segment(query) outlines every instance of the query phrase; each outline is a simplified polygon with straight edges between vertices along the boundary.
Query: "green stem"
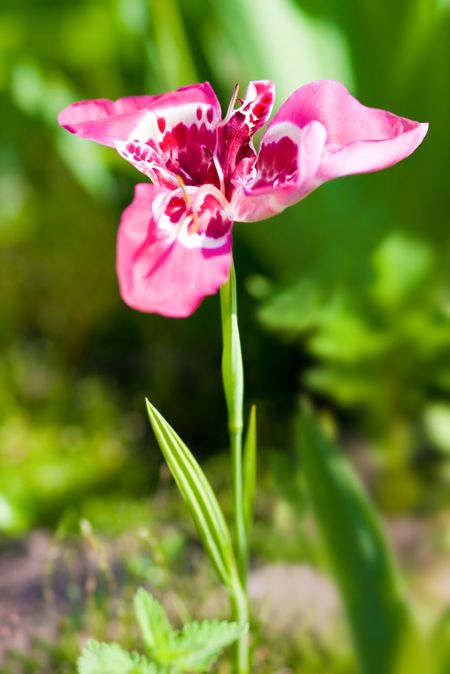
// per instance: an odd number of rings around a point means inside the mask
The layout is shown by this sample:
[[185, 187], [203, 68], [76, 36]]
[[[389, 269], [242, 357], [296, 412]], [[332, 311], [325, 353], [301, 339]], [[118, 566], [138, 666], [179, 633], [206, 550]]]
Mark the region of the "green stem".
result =
[[242, 583], [245, 586], [247, 578], [248, 558], [248, 546], [245, 526], [243, 489], [242, 452], [242, 427], [237, 430], [231, 426], [229, 431], [232, 466], [233, 484], [233, 503], [235, 536], [239, 576]]
[[[236, 582], [231, 591], [231, 601], [234, 620], [247, 625], [249, 616], [247, 591], [246, 587], [248, 564], [248, 542], [245, 522], [242, 448], [243, 416], [243, 366], [237, 315], [236, 280], [234, 266], [232, 265], [229, 281], [222, 286], [220, 294], [221, 300], [222, 329], [223, 341], [222, 373], [224, 389], [228, 412], [228, 422], [232, 465], [233, 487], [234, 533], [239, 575], [239, 582]], [[248, 674], [249, 668], [248, 634], [244, 634], [237, 643], [235, 668], [237, 674]]]
[[[233, 619], [240, 624], [248, 625], [249, 621], [249, 609], [247, 592], [245, 587], [239, 582], [234, 588], [231, 594], [231, 604]], [[234, 669], [237, 674], [249, 674], [250, 670], [249, 639], [249, 635], [246, 631], [238, 640], [235, 646], [235, 656]]]

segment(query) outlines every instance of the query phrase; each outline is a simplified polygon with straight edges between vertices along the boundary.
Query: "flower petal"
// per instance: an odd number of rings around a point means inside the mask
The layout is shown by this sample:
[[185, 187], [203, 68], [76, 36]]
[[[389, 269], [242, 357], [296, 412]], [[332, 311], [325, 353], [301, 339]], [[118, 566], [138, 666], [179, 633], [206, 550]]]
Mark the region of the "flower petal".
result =
[[268, 80], [257, 80], [249, 83], [242, 105], [234, 111], [230, 120], [236, 120], [247, 127], [249, 137], [253, 136], [254, 133], [266, 123], [272, 111], [275, 95], [275, 84]]
[[113, 101], [106, 99], [83, 100], [72, 104], [65, 108], [58, 116], [58, 121], [61, 126], [70, 132], [81, 137], [89, 139], [99, 143], [114, 147], [117, 140], [124, 140], [142, 117], [144, 109], [160, 96], [136, 96], [123, 98]]
[[302, 129], [289, 122], [282, 122], [270, 125], [262, 140], [257, 160], [248, 176], [239, 176], [240, 185], [235, 181], [236, 190], [231, 203], [234, 219], [241, 222], [249, 222], [265, 219], [278, 213], [307, 195], [317, 186], [316, 174], [320, 163], [326, 138], [326, 132], [322, 124], [313, 120]]
[[423, 139], [428, 129], [428, 125], [397, 116], [387, 111], [364, 106], [355, 99], [341, 83], [331, 80], [322, 80], [307, 85], [294, 92], [281, 107], [272, 121], [273, 125], [285, 121], [290, 122], [301, 128], [315, 120], [321, 123], [327, 131], [327, 139], [322, 160], [318, 172], [318, 184], [339, 176], [365, 172], [370, 172], [386, 168], [409, 156], [417, 147]]
[[234, 177], [235, 188], [239, 188], [232, 198], [233, 213], [237, 221], [250, 221], [262, 219], [279, 212], [308, 194], [325, 181], [344, 175], [380, 170], [392, 165], [411, 154], [421, 142], [427, 131], [428, 125], [402, 118], [385, 111], [364, 106], [353, 97], [342, 84], [334, 81], [318, 81], [300, 88], [290, 96], [273, 118], [261, 142], [261, 147], [256, 163]]
[[233, 173], [240, 161], [255, 154], [254, 150], [251, 144], [251, 139], [255, 132], [265, 124], [271, 113], [275, 95], [275, 86], [273, 82], [265, 80], [251, 81], [247, 89], [246, 95], [240, 107], [233, 111], [220, 127], [219, 156], [225, 179]]
[[70, 106], [59, 115], [59, 123], [69, 131], [78, 135], [115, 148], [140, 171], [150, 177], [156, 183], [178, 188], [177, 175], [187, 184], [201, 184], [205, 182], [219, 182], [212, 158], [216, 145], [216, 126], [221, 117], [220, 105], [209, 83], [184, 87], [169, 93], [152, 97], [139, 97], [124, 99], [114, 102], [106, 100], [86, 101]]
[[138, 310], [173, 317], [184, 317], [193, 313], [205, 296], [216, 293], [222, 284], [228, 279], [231, 262], [232, 234], [232, 220], [228, 205], [223, 196], [215, 187], [208, 185], [198, 188], [171, 190], [147, 184], [137, 184], [133, 202], [123, 213], [118, 235], [117, 270], [122, 298], [130, 306]]

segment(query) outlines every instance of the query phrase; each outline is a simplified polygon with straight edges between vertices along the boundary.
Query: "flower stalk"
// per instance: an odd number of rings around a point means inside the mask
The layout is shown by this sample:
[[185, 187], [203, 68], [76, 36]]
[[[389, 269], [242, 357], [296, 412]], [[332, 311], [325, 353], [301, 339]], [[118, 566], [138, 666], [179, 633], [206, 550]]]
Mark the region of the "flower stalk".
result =
[[[227, 407], [232, 469], [233, 495], [234, 536], [239, 577], [231, 590], [231, 603], [234, 619], [241, 624], [247, 624], [249, 618], [247, 588], [247, 578], [249, 549], [245, 518], [242, 444], [243, 422], [243, 398], [244, 386], [243, 365], [237, 313], [236, 274], [232, 263], [229, 280], [220, 289], [223, 345], [222, 374], [224, 390]], [[244, 633], [237, 642], [235, 668], [237, 674], [247, 674], [249, 670], [248, 634]]]

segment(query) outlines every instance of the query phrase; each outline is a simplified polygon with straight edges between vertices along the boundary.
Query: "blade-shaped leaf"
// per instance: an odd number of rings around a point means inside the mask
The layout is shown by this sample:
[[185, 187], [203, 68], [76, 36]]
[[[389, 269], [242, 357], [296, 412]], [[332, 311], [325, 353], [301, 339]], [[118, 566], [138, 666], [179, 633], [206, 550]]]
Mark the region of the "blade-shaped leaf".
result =
[[79, 674], [161, 674], [162, 670], [154, 663], [150, 663], [142, 656], [136, 653], [130, 653], [121, 648], [118, 644], [113, 643], [111, 644], [101, 643], [91, 640], [86, 645], [78, 661], [78, 670]]
[[234, 642], [246, 631], [247, 627], [233, 622], [214, 620], [206, 620], [201, 622], [193, 622], [186, 625], [178, 632], [167, 646], [156, 650], [153, 656], [159, 665], [181, 672], [206, 671], [222, 652], [224, 648]]
[[247, 432], [244, 444], [244, 457], [243, 461], [244, 483], [244, 512], [247, 538], [249, 535], [253, 520], [254, 502], [256, 486], [257, 460], [257, 439], [256, 406], [252, 405], [250, 412]]
[[429, 667], [404, 594], [400, 577], [374, 508], [349, 464], [323, 433], [309, 408], [305, 405], [300, 416], [299, 437], [302, 466], [312, 506], [326, 551], [329, 557], [352, 631], [362, 674], [413, 674], [427, 672]]
[[144, 643], [151, 651], [156, 647], [163, 646], [171, 641], [174, 631], [169, 621], [166, 613], [162, 605], [141, 587], [134, 596], [134, 609], [136, 617], [140, 627]]
[[149, 416], [157, 441], [181, 493], [188, 506], [197, 528], [199, 535], [207, 553], [220, 579], [227, 587], [231, 587], [236, 583], [237, 575], [236, 567], [230, 534], [219, 504], [207, 479], [198, 463], [190, 451], [171, 427], [147, 399], [147, 407]]

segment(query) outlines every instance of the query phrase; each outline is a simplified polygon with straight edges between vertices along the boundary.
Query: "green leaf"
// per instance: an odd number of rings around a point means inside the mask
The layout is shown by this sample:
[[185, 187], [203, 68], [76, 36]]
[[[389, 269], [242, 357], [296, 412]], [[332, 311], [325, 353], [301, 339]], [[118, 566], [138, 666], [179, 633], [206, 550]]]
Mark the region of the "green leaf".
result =
[[243, 474], [244, 480], [244, 514], [247, 539], [251, 529], [253, 520], [254, 504], [256, 486], [257, 468], [257, 434], [256, 411], [256, 406], [252, 405], [250, 412], [247, 432], [244, 444]]
[[414, 625], [409, 607], [406, 601], [400, 577], [374, 508], [349, 464], [324, 434], [309, 408], [305, 404], [300, 415], [299, 436], [302, 465], [313, 510], [316, 517], [322, 539], [334, 573], [352, 631], [362, 674], [412, 674], [428, 672], [429, 663], [425, 657], [421, 640]]
[[163, 646], [169, 643], [174, 633], [166, 613], [162, 605], [141, 587], [134, 596], [134, 611], [141, 630], [144, 643], [151, 651], [156, 647]]
[[264, 326], [270, 330], [281, 331], [296, 335], [308, 331], [317, 326], [324, 312], [326, 306], [325, 299], [316, 280], [302, 276], [298, 281], [286, 288], [272, 294], [263, 304], [258, 313], [260, 319]]
[[165, 83], [167, 88], [174, 88], [198, 81], [198, 76], [187, 36], [181, 12], [176, 1], [172, 0], [152, 0], [149, 4], [151, 13], [153, 32], [153, 44], [156, 49], [158, 66], [164, 76]]
[[247, 627], [233, 622], [214, 620], [206, 620], [201, 622], [193, 622], [185, 625], [172, 641], [168, 648], [158, 650], [154, 657], [157, 662], [164, 666], [172, 666], [181, 672], [206, 671], [222, 652], [224, 648], [234, 642], [246, 631]]
[[446, 609], [438, 622], [438, 623], [433, 632], [430, 645], [430, 653], [432, 653], [436, 674], [450, 674], [450, 609]]
[[431, 274], [435, 263], [431, 246], [420, 239], [415, 239], [398, 232], [393, 232], [380, 246], [374, 256], [374, 265], [377, 272], [376, 280], [373, 287], [373, 294], [381, 306], [390, 309], [396, 310], [404, 305], [406, 301], [414, 297], [417, 290]]
[[450, 404], [442, 402], [428, 403], [424, 411], [424, 423], [427, 434], [434, 446], [443, 452], [450, 456]]
[[[216, 620], [189, 623], [180, 630], [174, 630], [171, 625], [164, 609], [149, 593], [141, 589], [135, 594], [134, 603], [135, 611], [149, 655], [164, 671], [190, 672], [197, 671], [205, 671], [220, 654], [224, 648], [236, 640], [247, 628], [236, 623]], [[119, 656], [119, 660], [121, 667], [129, 655], [123, 652], [114, 645], [114, 650]], [[101, 655], [107, 662], [108, 652], [101, 644]]]
[[190, 511], [205, 549], [221, 581], [230, 589], [237, 581], [237, 570], [229, 531], [219, 504], [207, 479], [198, 463], [190, 451], [171, 427], [147, 399], [147, 407], [150, 420], [158, 443], [181, 493]]
[[156, 665], [147, 661], [144, 657], [136, 653], [130, 653], [121, 648], [118, 644], [112, 643], [113, 644], [100, 643], [91, 639], [86, 645], [78, 661], [78, 670], [79, 674], [161, 674], [163, 670]]

